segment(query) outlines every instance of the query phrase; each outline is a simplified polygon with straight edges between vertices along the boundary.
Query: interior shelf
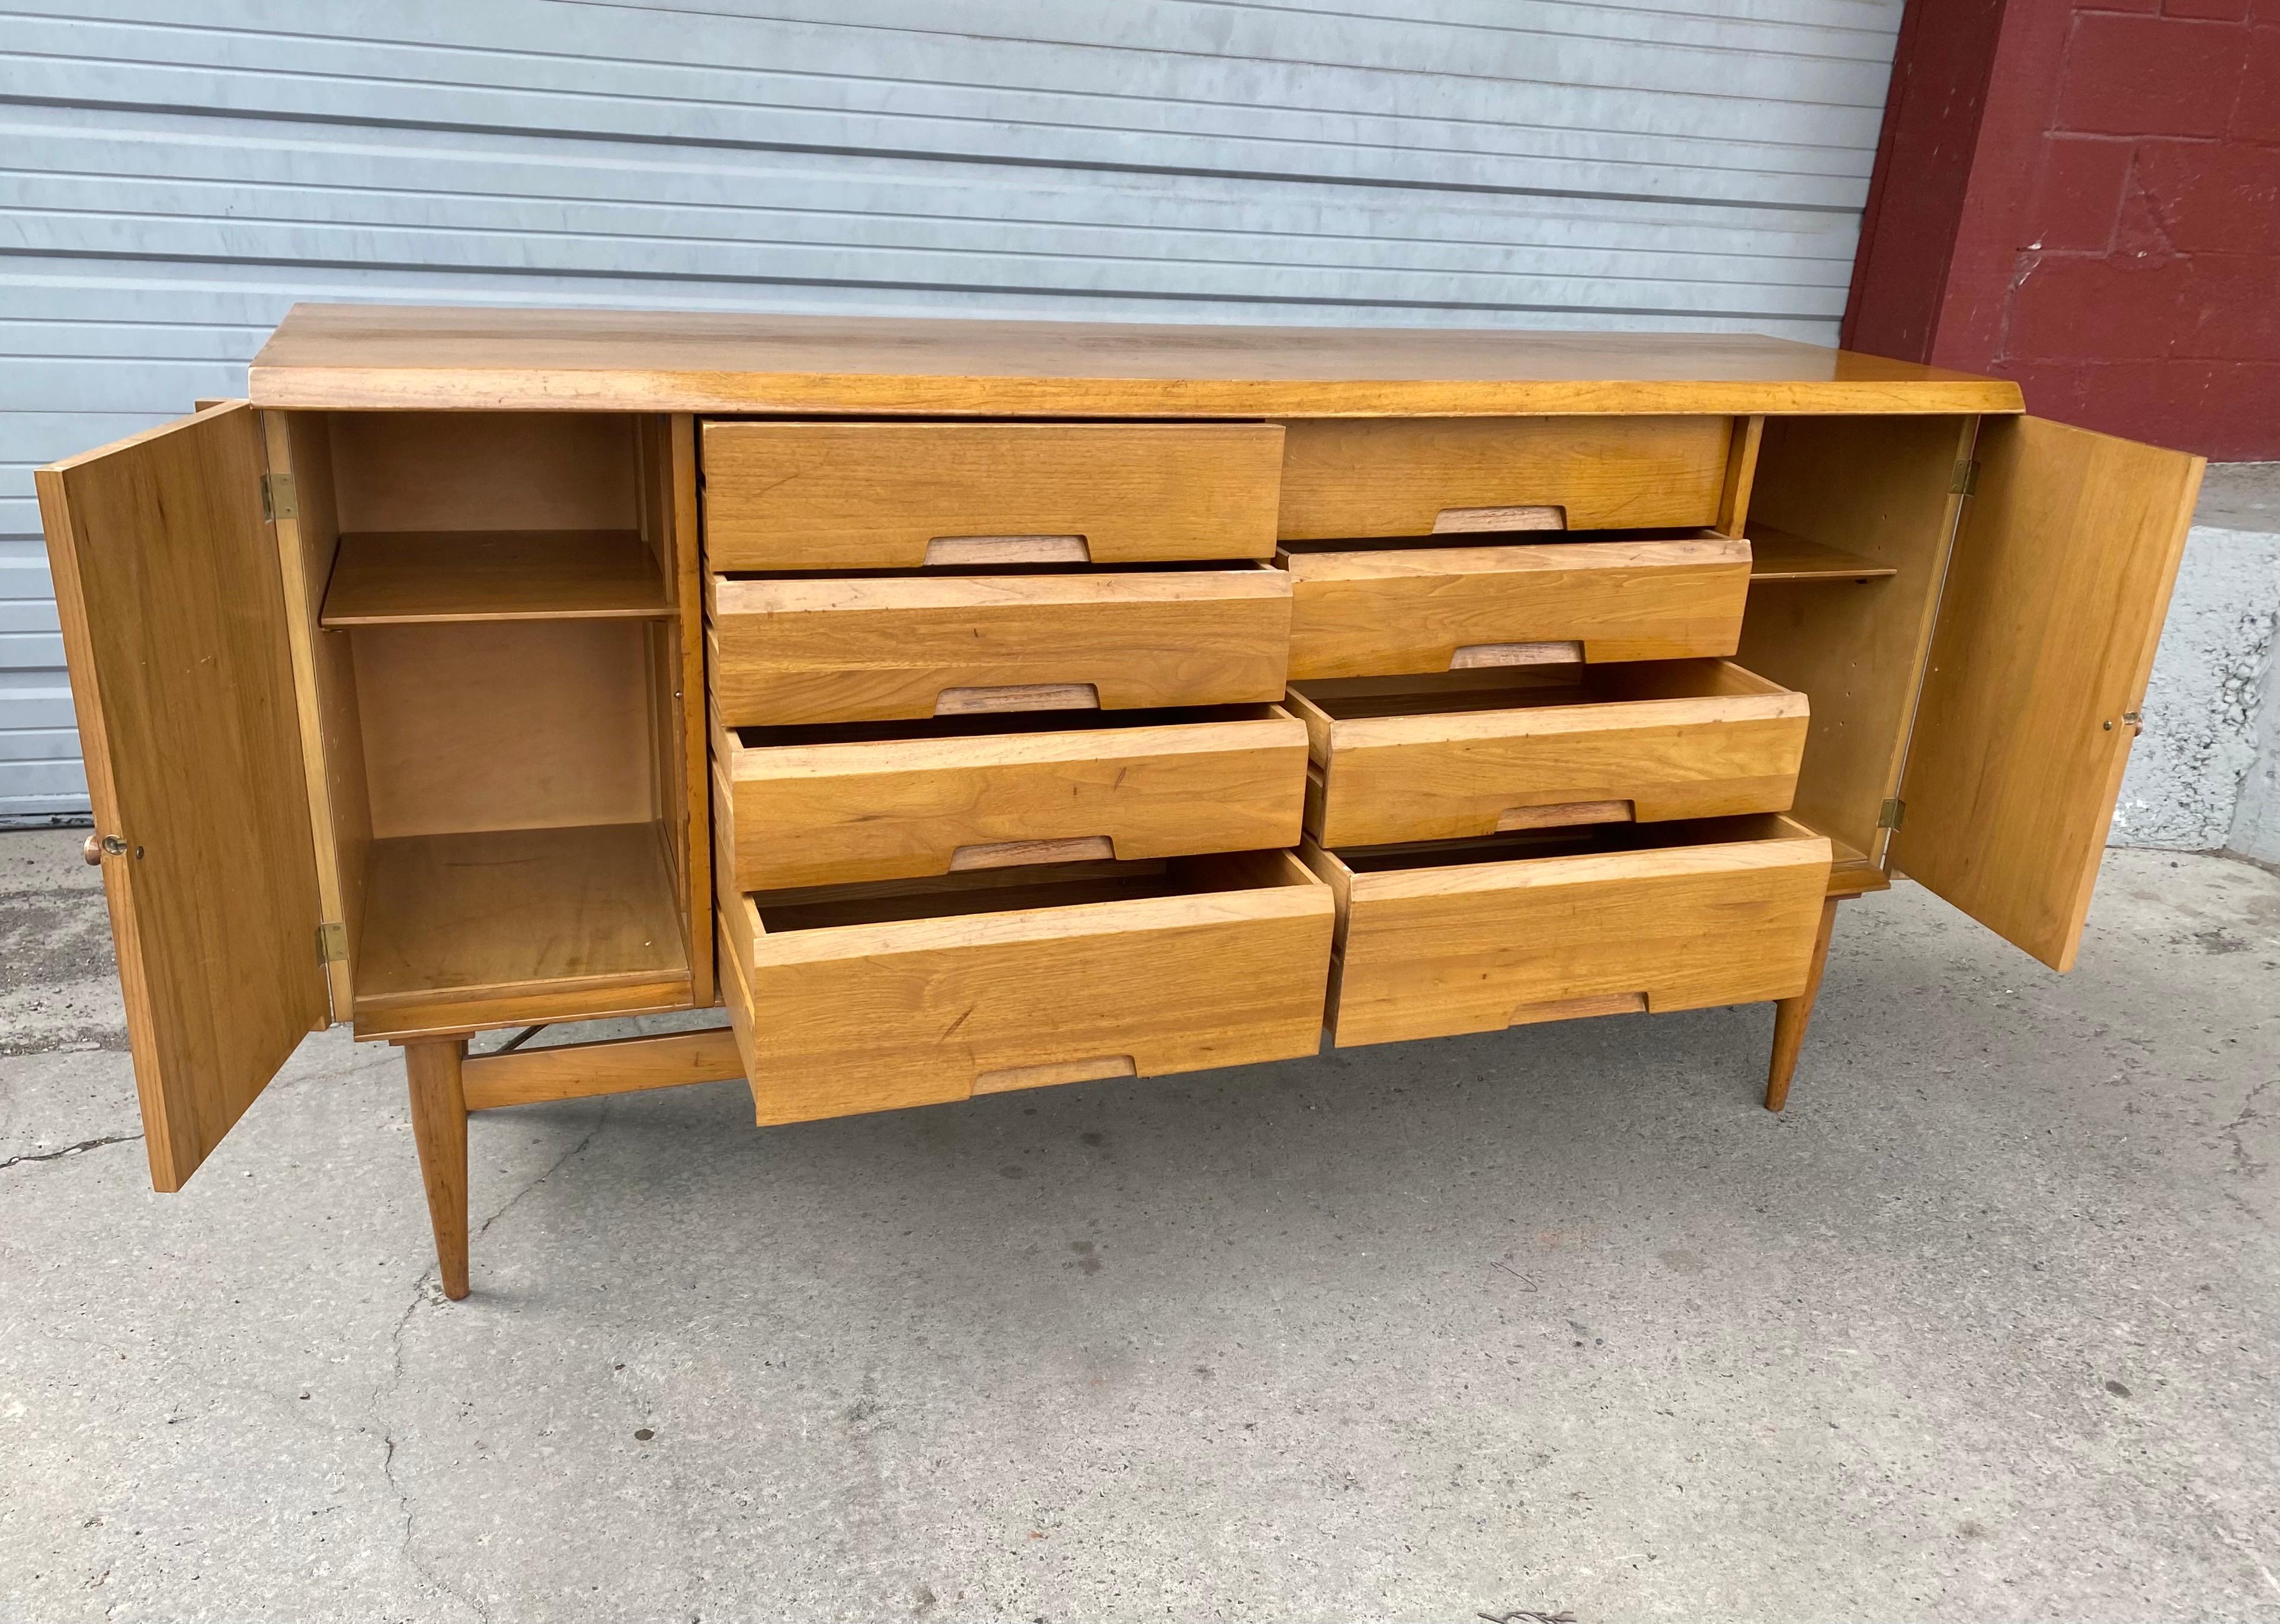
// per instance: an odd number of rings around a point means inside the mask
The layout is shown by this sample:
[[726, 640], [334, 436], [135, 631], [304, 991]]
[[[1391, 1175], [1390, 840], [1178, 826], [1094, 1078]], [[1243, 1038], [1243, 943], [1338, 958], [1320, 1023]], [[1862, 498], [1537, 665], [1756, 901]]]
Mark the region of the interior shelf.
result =
[[574, 993], [587, 1008], [615, 1001], [628, 1011], [687, 1001], [690, 976], [665, 830], [651, 822], [398, 836], [372, 841], [366, 872], [366, 911], [355, 958], [355, 1025], [359, 1036], [387, 1035], [462, 1023], [471, 1026], [548, 1019], [546, 998]]
[[1821, 580], [1863, 581], [1897, 575], [1897, 568], [1878, 564], [1872, 559], [1770, 527], [1752, 523], [1747, 528], [1752, 551], [1752, 581], [1791, 581]]
[[1831, 895], [1852, 895], [1891, 889], [1890, 876], [1870, 861], [1867, 854], [1836, 835], [1816, 828], [1829, 839], [1832, 850], [1832, 870], [1829, 889]]
[[635, 530], [363, 532], [343, 535], [320, 618], [325, 627], [457, 621], [665, 617], [675, 612], [658, 563]]

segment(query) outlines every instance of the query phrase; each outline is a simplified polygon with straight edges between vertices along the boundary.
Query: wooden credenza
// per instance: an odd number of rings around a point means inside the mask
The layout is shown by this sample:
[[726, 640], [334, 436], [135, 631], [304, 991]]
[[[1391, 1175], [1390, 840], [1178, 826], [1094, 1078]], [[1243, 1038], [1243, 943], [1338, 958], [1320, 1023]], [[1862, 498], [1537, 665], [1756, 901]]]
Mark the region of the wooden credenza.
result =
[[[252, 366], [250, 394], [37, 475], [89, 771], [154, 1183], [181, 1187], [309, 1032], [335, 1022], [402, 1045], [446, 1291], [466, 1292], [466, 1113], [528, 1102], [743, 1076], [765, 1125], [1556, 1020], [1770, 1000], [1778, 1010], [1767, 1105], [1783, 1103], [1841, 898], [1886, 886], [1896, 866], [2050, 966], [2072, 962], [2199, 477], [2201, 460], [2025, 417], [2014, 384], [1761, 338], [1157, 327], [306, 306], [294, 311]], [[477, 1033], [722, 1005], [726, 1028], [467, 1053]]]

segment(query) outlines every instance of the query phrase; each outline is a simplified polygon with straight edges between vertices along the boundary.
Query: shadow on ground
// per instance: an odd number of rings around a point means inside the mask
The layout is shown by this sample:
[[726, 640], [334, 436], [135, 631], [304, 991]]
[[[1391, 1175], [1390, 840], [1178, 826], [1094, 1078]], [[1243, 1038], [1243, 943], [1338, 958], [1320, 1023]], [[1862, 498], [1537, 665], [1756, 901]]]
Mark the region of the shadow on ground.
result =
[[149, 1192], [94, 892], [53, 888], [69, 843], [42, 835], [0, 843], [6, 1031], [23, 1052], [1, 1068], [0, 1168], [0, 1615], [74, 1619], [1452, 1619], [1529, 1607], [1582, 1619], [2280, 1616], [2280, 1346], [2274, 1322], [2280, 877], [2220, 858], [2114, 852], [2078, 972], [2054, 977], [1910, 886], [1847, 908], [1790, 1112], [1754, 1105], [1771, 1024], [1766, 1007], [1544, 1027], [1155, 1082], [1106, 1082], [763, 1133], [736, 1083], [498, 1113], [474, 1124], [475, 1296], [440, 1300], [393, 1051], [316, 1037], [181, 1196]]

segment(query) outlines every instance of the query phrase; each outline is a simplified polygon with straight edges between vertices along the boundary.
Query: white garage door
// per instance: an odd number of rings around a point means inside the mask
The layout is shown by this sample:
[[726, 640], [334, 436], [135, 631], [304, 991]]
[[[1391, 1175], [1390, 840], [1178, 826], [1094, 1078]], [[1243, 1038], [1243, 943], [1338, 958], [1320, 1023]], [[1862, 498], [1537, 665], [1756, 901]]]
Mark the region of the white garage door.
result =
[[34, 466], [244, 389], [244, 366], [266, 330], [297, 299], [1084, 315], [1113, 319], [1756, 330], [1833, 342], [1875, 150], [1900, 0], [333, 0], [320, 8], [271, 0], [35, 0], [0, 29], [0, 817], [47, 819], [86, 807], [30, 479]]

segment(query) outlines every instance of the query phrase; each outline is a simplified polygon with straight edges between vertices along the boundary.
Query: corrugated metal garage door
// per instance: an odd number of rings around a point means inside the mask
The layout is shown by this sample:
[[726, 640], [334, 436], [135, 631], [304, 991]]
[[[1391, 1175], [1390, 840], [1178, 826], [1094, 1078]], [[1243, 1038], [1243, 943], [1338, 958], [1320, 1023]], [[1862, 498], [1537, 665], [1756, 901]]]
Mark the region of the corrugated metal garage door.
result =
[[33, 466], [178, 414], [196, 396], [236, 395], [258, 339], [296, 299], [1031, 313], [1149, 319], [1759, 330], [1833, 341], [1873, 158], [1900, 0], [108, 0], [10, 9], [0, 27], [0, 815], [50, 816], [86, 805], [29, 477]]

